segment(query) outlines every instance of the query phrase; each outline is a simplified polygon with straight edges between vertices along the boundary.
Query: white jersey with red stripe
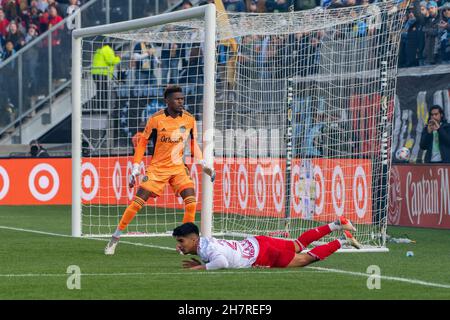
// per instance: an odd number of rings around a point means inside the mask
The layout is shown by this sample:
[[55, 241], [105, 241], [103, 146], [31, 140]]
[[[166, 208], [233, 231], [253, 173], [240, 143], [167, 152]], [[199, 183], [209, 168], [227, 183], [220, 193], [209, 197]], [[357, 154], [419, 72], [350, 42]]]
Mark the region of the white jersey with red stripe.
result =
[[212, 237], [200, 237], [200, 241], [196, 252], [204, 263], [207, 270], [226, 268], [248, 268], [252, 266], [256, 260], [259, 252], [259, 245], [257, 240], [253, 236], [240, 241], [219, 239]]

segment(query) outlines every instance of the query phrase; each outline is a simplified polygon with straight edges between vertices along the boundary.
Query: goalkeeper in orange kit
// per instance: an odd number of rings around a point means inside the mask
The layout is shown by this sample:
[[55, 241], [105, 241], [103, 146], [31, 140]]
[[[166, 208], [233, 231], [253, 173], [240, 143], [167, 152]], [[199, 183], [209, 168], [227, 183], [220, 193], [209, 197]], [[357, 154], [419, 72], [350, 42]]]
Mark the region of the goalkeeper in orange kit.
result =
[[118, 226], [105, 249], [105, 255], [113, 255], [121, 234], [150, 197], [157, 197], [161, 195], [166, 184], [170, 184], [175, 194], [183, 198], [185, 209], [183, 223], [195, 221], [196, 203], [194, 184], [189, 174], [189, 170], [183, 161], [184, 147], [189, 137], [191, 137], [191, 151], [198, 162], [202, 165], [203, 171], [211, 177], [211, 181], [214, 181], [215, 175], [213, 168], [207, 166], [202, 157], [201, 151], [197, 143], [197, 128], [194, 116], [184, 110], [184, 95], [180, 86], [168, 86], [164, 93], [164, 100], [168, 107], [155, 113], [148, 119], [145, 129], [136, 146], [133, 168], [129, 183], [130, 189], [134, 186], [140, 173], [139, 165], [144, 155], [149, 140], [153, 140], [154, 150], [152, 159], [140, 184], [135, 197], [123, 214]]

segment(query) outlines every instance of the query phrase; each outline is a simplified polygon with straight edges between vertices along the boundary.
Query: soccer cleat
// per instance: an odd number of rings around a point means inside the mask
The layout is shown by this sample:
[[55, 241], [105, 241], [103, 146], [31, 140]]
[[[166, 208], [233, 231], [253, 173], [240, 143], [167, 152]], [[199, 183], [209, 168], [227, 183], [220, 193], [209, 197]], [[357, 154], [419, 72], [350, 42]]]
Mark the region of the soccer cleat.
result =
[[342, 216], [338, 219], [339, 226], [340, 224], [342, 228], [342, 230], [352, 231], [356, 231], [356, 228], [352, 225], [351, 221]]
[[119, 238], [113, 237], [112, 237], [110, 241], [108, 243], [104, 250], [104, 254], [107, 255], [114, 255], [116, 247], [119, 241]]
[[362, 246], [356, 239], [348, 230], [344, 230], [345, 239], [347, 240], [347, 243], [354, 247], [358, 249], [361, 249]]

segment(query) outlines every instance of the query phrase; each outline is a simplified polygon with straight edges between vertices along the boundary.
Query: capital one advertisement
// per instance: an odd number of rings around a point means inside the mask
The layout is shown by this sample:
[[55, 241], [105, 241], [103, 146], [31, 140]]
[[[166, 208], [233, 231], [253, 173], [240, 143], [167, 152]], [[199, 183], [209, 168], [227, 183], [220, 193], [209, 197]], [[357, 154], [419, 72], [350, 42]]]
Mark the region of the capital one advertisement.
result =
[[[215, 158], [216, 181], [213, 186], [214, 212], [219, 213], [252, 215], [256, 216], [285, 217], [288, 192], [290, 191], [290, 208], [289, 213], [292, 218], [301, 218], [327, 222], [338, 216], [344, 215], [358, 223], [372, 223], [372, 176], [371, 161], [364, 159], [293, 159], [291, 166], [291, 191], [286, 189], [286, 159], [259, 159], [252, 161], [242, 158]], [[55, 204], [70, 205], [72, 200], [71, 159], [9, 159], [0, 161], [0, 205], [50, 205]], [[128, 188], [128, 178], [132, 169], [132, 157], [118, 157], [114, 158], [84, 158], [81, 169], [82, 183], [81, 197], [84, 204], [101, 205], [127, 205], [133, 198], [137, 188]], [[163, 194], [158, 199], [151, 199], [146, 203], [153, 206], [183, 209], [183, 199], [174, 195], [171, 189], [167, 186]], [[190, 175], [195, 185], [198, 207], [201, 208], [202, 176], [201, 166], [188, 164]], [[150, 160], [147, 156], [141, 164], [141, 177], [145, 172], [145, 164]]]
[[424, 227], [450, 229], [450, 193], [449, 176], [450, 166], [440, 165], [394, 165], [391, 170], [390, 181], [390, 203], [388, 213], [388, 223], [392, 225], [396, 225], [416, 227]]

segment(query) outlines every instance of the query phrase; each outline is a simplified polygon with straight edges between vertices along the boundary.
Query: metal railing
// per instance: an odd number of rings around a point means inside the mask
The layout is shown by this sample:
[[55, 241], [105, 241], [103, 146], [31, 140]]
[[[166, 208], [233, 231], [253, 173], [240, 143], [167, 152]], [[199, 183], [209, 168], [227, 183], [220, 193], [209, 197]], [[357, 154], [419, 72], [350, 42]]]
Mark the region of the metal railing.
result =
[[41, 110], [44, 106], [48, 106], [48, 115], [47, 119], [51, 119], [52, 103], [60, 93], [70, 89], [71, 51], [71, 24], [76, 14], [81, 14], [81, 21], [82, 27], [86, 27], [145, 17], [169, 11], [178, 6], [179, 3], [169, 8], [167, 0], [92, 0], [84, 5], [71, 16], [66, 18], [31, 42], [11, 57], [0, 63], [0, 137], [11, 132], [15, 132], [14, 143], [28, 143], [28, 141], [22, 141], [21, 127], [28, 119]]

